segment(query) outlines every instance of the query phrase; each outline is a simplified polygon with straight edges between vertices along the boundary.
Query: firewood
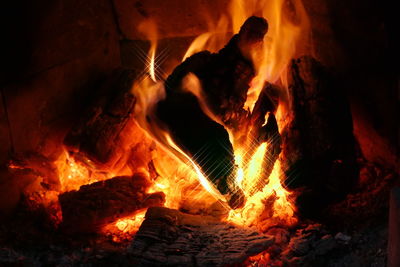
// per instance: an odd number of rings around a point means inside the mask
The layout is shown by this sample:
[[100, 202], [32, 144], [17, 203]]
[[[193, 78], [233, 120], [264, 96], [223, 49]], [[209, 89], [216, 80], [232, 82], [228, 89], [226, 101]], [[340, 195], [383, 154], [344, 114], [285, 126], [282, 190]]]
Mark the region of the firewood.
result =
[[123, 70], [119, 69], [114, 71], [108, 81], [106, 81], [102, 87], [95, 91], [94, 99], [96, 99], [87, 112], [83, 115], [81, 120], [66, 136], [64, 143], [71, 154], [76, 154], [77, 158], [88, 159], [97, 164], [99, 168], [103, 168], [111, 167], [115, 164], [125, 151], [122, 151], [124, 146], [121, 137], [121, 132], [124, 131], [132, 120], [132, 115], [135, 99], [130, 91], [135, 74], [132, 70]]
[[72, 191], [64, 193], [59, 196], [59, 200], [61, 207], [63, 220], [61, 226], [66, 232], [96, 232], [102, 227], [107, 224], [115, 221], [120, 218], [133, 215], [140, 210], [148, 207], [157, 206], [162, 206], [165, 200], [165, 195], [161, 192], [151, 193], [153, 194], [146, 193], [146, 189], [151, 185], [145, 176], [140, 174], [136, 174], [131, 177], [123, 176], [82, 186], [78, 191]]
[[239, 264], [243, 263], [248, 257], [258, 254], [270, 247], [274, 242], [274, 238], [269, 236], [258, 233], [255, 229], [250, 229], [231, 225], [227, 223], [220, 222], [210, 217], [206, 217], [195, 215], [189, 215], [178, 211], [165, 208], [149, 208], [146, 214], [145, 219], [127, 251], [132, 257], [134, 264], [141, 266], [154, 266], [165, 265], [172, 266], [176, 265], [183, 266], [223, 266]]
[[342, 197], [352, 189], [356, 181], [358, 173], [357, 169], [354, 137], [353, 136], [352, 119], [348, 103], [340, 87], [328, 70], [312, 57], [302, 57], [292, 61], [288, 78], [289, 86], [288, 90], [293, 119], [283, 133], [283, 160], [288, 178], [285, 185], [293, 188], [305, 186], [310, 194], [300, 196], [299, 202], [308, 202], [303, 204], [298, 203], [301, 207], [309, 206], [311, 210], [317, 210], [315, 205], [324, 205], [328, 202]]
[[230, 187], [230, 181], [235, 175], [235, 169], [233, 148], [227, 131], [224, 127], [207, 116], [202, 110], [197, 98], [192, 94], [182, 89], [182, 81], [189, 73], [193, 73], [200, 80], [207, 104], [211, 110], [225, 126], [235, 131], [246, 125], [250, 114], [243, 107], [246, 100], [249, 83], [256, 73], [247, 53], [259, 42], [261, 42], [269, 26], [264, 18], [250, 17], [244, 24], [239, 33], [235, 35], [224, 48], [215, 54], [205, 51], [193, 55], [175, 69], [165, 82], [167, 97], [158, 103], [157, 116], [165, 125], [174, 140], [181, 149], [192, 157], [206, 175], [216, 186], [222, 194], [228, 194], [229, 202], [233, 209], [242, 206], [244, 201], [244, 196], [240, 189]]

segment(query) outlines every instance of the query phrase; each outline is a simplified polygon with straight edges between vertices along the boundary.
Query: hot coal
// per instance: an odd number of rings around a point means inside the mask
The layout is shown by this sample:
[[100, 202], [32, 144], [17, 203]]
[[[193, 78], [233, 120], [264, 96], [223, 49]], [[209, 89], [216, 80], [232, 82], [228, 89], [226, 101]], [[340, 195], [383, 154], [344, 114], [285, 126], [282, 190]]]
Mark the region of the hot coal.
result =
[[144, 175], [136, 174], [131, 177], [125, 176], [117, 177], [104, 181], [97, 182], [92, 184], [81, 186], [78, 191], [72, 191], [61, 194], [59, 197], [63, 218], [61, 227], [67, 232], [98, 232], [104, 226], [115, 221], [120, 218], [134, 215], [137, 211], [154, 206], [162, 206], [165, 201], [165, 196], [163, 192], [150, 193], [146, 193], [146, 189], [150, 186], [150, 183]]

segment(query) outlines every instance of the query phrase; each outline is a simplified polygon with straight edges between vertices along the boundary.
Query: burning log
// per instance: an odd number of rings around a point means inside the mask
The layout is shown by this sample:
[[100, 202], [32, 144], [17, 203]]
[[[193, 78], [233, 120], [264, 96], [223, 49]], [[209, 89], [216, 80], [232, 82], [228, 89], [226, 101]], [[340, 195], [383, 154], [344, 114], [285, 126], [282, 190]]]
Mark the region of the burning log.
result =
[[264, 251], [274, 243], [274, 238], [259, 233], [253, 229], [240, 228], [224, 223], [217, 221], [211, 217], [207, 217], [185, 214], [178, 211], [165, 208], [151, 208], [146, 212], [146, 217], [128, 250], [133, 257], [134, 263], [141, 266], [176, 265], [195, 266], [225, 266], [243, 263], [249, 257], [260, 253]]
[[[261, 42], [268, 29], [268, 25], [265, 19], [256, 17], [249, 17], [238, 32], [221, 51], [215, 54], [205, 51], [193, 55], [175, 69], [165, 82], [167, 97], [158, 103], [157, 110], [157, 116], [166, 126], [175, 142], [183, 151], [191, 156], [205, 174], [216, 186], [222, 194], [227, 194], [231, 207], [238, 208], [244, 204], [244, 196], [242, 190], [232, 185], [232, 180], [236, 173], [233, 148], [227, 131], [223, 126], [206, 115], [195, 95], [183, 89], [182, 80], [191, 73], [199, 78], [207, 105], [211, 111], [223, 124], [234, 132], [238, 132], [243, 127], [248, 128], [250, 113], [243, 109], [250, 81], [254, 78], [255, 72], [250, 57], [250, 53], [255, 51]], [[272, 104], [264, 97], [258, 104], [259, 117], [264, 117], [265, 113], [272, 110]], [[272, 123], [259, 131], [266, 138], [275, 135], [270, 133], [273, 128]], [[256, 122], [261, 121], [254, 116]]]
[[82, 186], [78, 191], [72, 191], [64, 193], [59, 196], [59, 201], [61, 206], [63, 219], [61, 227], [67, 232], [95, 232], [105, 225], [113, 222], [121, 218], [134, 215], [138, 211], [147, 207], [162, 206], [165, 200], [164, 193], [160, 192], [148, 194], [146, 191], [150, 184], [146, 177], [140, 174], [136, 174], [131, 177], [117, 177], [104, 181]]
[[[271, 84], [267, 83], [263, 88], [256, 102], [252, 113], [250, 119], [251, 130], [249, 143], [252, 143], [246, 146], [250, 148], [244, 160], [246, 165], [248, 160], [253, 156], [257, 149], [262, 143], [267, 142], [269, 146], [265, 154], [263, 162], [263, 175], [255, 183], [251, 191], [249, 192], [251, 195], [263, 189], [263, 188], [268, 182], [268, 178], [281, 151], [281, 137], [279, 131], [277, 122], [274, 113], [277, 108], [279, 100], [279, 88]], [[266, 115], [268, 115], [267, 123], [265, 120]]]
[[268, 182], [268, 178], [273, 170], [274, 165], [280, 154], [281, 150], [281, 137], [279, 133], [278, 125], [275, 117], [273, 113], [269, 113], [268, 119], [266, 124], [259, 129], [256, 141], [256, 147], [258, 147], [261, 143], [268, 142], [269, 146], [265, 154], [263, 162], [263, 174], [260, 178], [254, 185], [250, 193], [253, 194], [263, 189]]
[[114, 165], [122, 155], [124, 146], [122, 139], [121, 134], [131, 120], [133, 108], [135, 103], [135, 98], [130, 92], [135, 75], [134, 71], [128, 70], [122, 70], [118, 69], [113, 73], [108, 81], [101, 87], [97, 93], [95, 102], [83, 117], [81, 121], [69, 132], [64, 141], [69, 152], [77, 154], [76, 156], [84, 160], [89, 159], [99, 167], [109, 167]]
[[288, 93], [293, 114], [292, 121], [284, 131], [283, 138], [284, 162], [286, 166], [287, 176], [286, 185], [292, 188], [304, 186], [310, 191], [298, 198], [298, 208], [307, 207], [311, 210], [303, 210], [303, 212], [313, 212], [328, 202], [342, 197], [352, 189], [356, 181], [358, 170], [356, 162], [355, 143], [353, 135], [352, 120], [350, 111], [344, 95], [327, 70], [318, 62], [314, 59], [309, 57], [303, 57], [292, 61], [290, 68]]

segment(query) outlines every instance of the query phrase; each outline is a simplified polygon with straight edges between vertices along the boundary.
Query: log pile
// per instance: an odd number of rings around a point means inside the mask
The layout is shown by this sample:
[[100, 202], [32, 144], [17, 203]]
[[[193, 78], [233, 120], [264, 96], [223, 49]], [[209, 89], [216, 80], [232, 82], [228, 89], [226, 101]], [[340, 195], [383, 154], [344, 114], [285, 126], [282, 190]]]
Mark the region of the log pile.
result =
[[100, 228], [121, 218], [133, 215], [140, 210], [150, 207], [163, 205], [165, 200], [165, 196], [163, 192], [150, 193], [152, 194], [145, 193], [150, 184], [146, 177], [141, 174], [136, 174], [131, 177], [123, 176], [82, 186], [78, 191], [72, 191], [64, 193], [59, 196], [63, 219], [61, 227], [67, 232], [97, 232]]
[[252, 229], [241, 228], [217, 221], [211, 217], [200, 216], [184, 214], [178, 211], [165, 208], [149, 208], [146, 214], [146, 217], [130, 246], [128, 251], [133, 258], [134, 265], [141, 266], [222, 266], [238, 264], [242, 263], [249, 257], [260, 253], [264, 251], [274, 243], [274, 237], [263, 235]]

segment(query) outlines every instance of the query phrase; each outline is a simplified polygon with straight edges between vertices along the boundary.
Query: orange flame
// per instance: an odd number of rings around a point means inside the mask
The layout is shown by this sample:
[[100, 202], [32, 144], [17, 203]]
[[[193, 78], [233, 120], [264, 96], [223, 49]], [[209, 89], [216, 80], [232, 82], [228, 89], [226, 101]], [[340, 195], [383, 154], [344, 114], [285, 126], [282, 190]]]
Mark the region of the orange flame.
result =
[[185, 54], [183, 60], [197, 52], [204, 50], [208, 50], [214, 52], [220, 49], [226, 44], [226, 33], [237, 33], [247, 18], [253, 15], [261, 16], [267, 19], [269, 26], [268, 32], [264, 38], [262, 52], [252, 55], [253, 61], [257, 74], [252, 82], [250, 90], [248, 92], [245, 108], [251, 111], [265, 82], [275, 83], [279, 81], [285, 83], [285, 78], [284, 71], [290, 60], [304, 52], [308, 47], [309, 30], [310, 26], [307, 14], [301, 0], [288, 1], [282, 0], [266, 1], [268, 0], [231, 0], [229, 7], [229, 16], [222, 15], [216, 24], [209, 23], [209, 31], [198, 36], [192, 43]]
[[147, 68], [150, 76], [153, 81], [155, 82], [157, 81], [156, 74], [156, 66], [155, 59], [157, 44], [157, 35], [158, 37], [156, 24], [153, 20], [147, 19], [149, 20], [145, 20], [139, 25], [138, 30], [144, 34], [148, 39], [150, 42], [150, 48], [148, 53], [147, 64]]

